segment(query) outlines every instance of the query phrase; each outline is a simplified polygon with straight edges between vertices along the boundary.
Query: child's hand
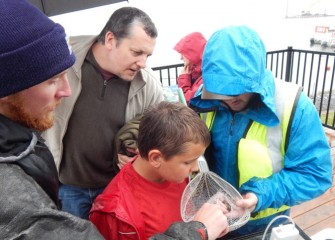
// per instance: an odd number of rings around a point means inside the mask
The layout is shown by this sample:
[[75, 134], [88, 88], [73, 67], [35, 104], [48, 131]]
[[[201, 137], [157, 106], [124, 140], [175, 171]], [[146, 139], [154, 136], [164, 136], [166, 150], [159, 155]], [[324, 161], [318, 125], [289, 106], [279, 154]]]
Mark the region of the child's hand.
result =
[[181, 74], [190, 74], [191, 72], [191, 64], [184, 64], [184, 68], [182, 69]]

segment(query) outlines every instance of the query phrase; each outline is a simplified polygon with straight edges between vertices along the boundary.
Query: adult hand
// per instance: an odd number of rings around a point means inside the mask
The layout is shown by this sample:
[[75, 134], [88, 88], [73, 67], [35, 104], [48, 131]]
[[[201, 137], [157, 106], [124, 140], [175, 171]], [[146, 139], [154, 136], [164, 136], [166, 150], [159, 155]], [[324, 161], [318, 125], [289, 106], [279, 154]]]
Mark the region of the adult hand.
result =
[[[129, 162], [130, 162], [135, 158], [133, 157], [135, 156], [129, 157], [126, 155], [124, 155], [119, 153], [118, 156], [118, 163], [117, 165], [119, 168], [120, 169], [126, 164]], [[136, 155], [138, 155], [139, 154], [137, 148], [136, 150], [129, 148], [127, 148], [127, 151], [134, 153]]]
[[194, 219], [192, 220], [201, 222], [206, 226], [208, 235], [208, 240], [213, 240], [223, 236], [228, 233], [229, 229], [228, 227], [228, 223], [226, 215], [224, 213], [226, 210], [222, 205], [216, 204], [205, 203], [198, 211], [195, 215]]
[[258, 202], [258, 198], [257, 198], [256, 194], [252, 193], [253, 192], [249, 192], [243, 195], [242, 194], [243, 199], [237, 200], [236, 203], [237, 206], [243, 208], [248, 209], [251, 213], [254, 210]]

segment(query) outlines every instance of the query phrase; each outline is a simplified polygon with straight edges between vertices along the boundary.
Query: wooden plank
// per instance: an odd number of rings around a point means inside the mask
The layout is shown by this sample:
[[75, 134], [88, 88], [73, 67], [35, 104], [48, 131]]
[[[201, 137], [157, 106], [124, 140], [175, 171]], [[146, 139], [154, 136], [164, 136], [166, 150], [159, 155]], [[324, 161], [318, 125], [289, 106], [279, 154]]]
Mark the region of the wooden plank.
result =
[[[335, 201], [333, 200], [332, 200], [321, 205], [304, 213], [304, 214], [300, 215], [293, 219], [296, 224], [301, 228], [305, 230], [313, 226], [322, 222], [326, 219], [331, 218], [329, 217], [335, 216]], [[326, 226], [323, 227], [319, 229], [322, 229]]]
[[[304, 229], [304, 231], [308, 236], [312, 236], [324, 229], [328, 228], [332, 228], [335, 229], [335, 215], [333, 214], [328, 218], [323, 220], [314, 225], [309, 227], [310, 228]], [[334, 238], [334, 236], [328, 236], [333, 238], [328, 238], [330, 239]]]
[[[292, 207], [290, 216], [293, 220], [308, 236], [312, 236], [326, 228], [335, 228], [335, 146], [331, 142], [331, 154], [333, 165], [332, 171], [333, 171], [332, 179], [333, 181], [332, 187], [324, 194], [319, 197], [296, 206]], [[331, 131], [332, 136], [334, 136], [334, 130]], [[327, 130], [328, 134], [329, 135], [330, 130]]]
[[324, 193], [324, 194], [316, 198], [311, 200], [295, 206], [291, 208], [291, 210], [290, 214], [291, 218], [295, 218], [313, 209], [317, 208], [317, 207], [326, 203], [330, 201], [334, 201], [335, 203], [335, 191], [328, 190], [328, 191]]

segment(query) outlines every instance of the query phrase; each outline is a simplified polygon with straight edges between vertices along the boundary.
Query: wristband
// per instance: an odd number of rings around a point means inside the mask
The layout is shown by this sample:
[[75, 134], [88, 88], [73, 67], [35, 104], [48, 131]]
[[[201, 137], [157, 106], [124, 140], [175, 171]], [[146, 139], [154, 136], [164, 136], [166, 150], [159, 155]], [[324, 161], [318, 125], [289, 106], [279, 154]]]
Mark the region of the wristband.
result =
[[203, 240], [208, 240], [208, 232], [206, 227], [202, 222], [198, 221], [193, 221], [197, 223], [198, 230], [197, 228], [198, 233], [201, 235], [201, 236]]

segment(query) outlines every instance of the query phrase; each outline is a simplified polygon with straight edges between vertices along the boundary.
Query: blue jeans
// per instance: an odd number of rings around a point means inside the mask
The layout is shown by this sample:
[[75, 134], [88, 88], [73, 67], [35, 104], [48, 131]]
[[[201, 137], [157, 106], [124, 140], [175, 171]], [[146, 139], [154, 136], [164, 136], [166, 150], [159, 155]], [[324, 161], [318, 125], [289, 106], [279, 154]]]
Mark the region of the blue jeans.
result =
[[104, 189], [104, 187], [100, 188], [83, 188], [66, 185], [60, 183], [59, 192], [59, 197], [61, 202], [62, 210], [84, 219], [88, 219], [90, 210], [95, 199]]

